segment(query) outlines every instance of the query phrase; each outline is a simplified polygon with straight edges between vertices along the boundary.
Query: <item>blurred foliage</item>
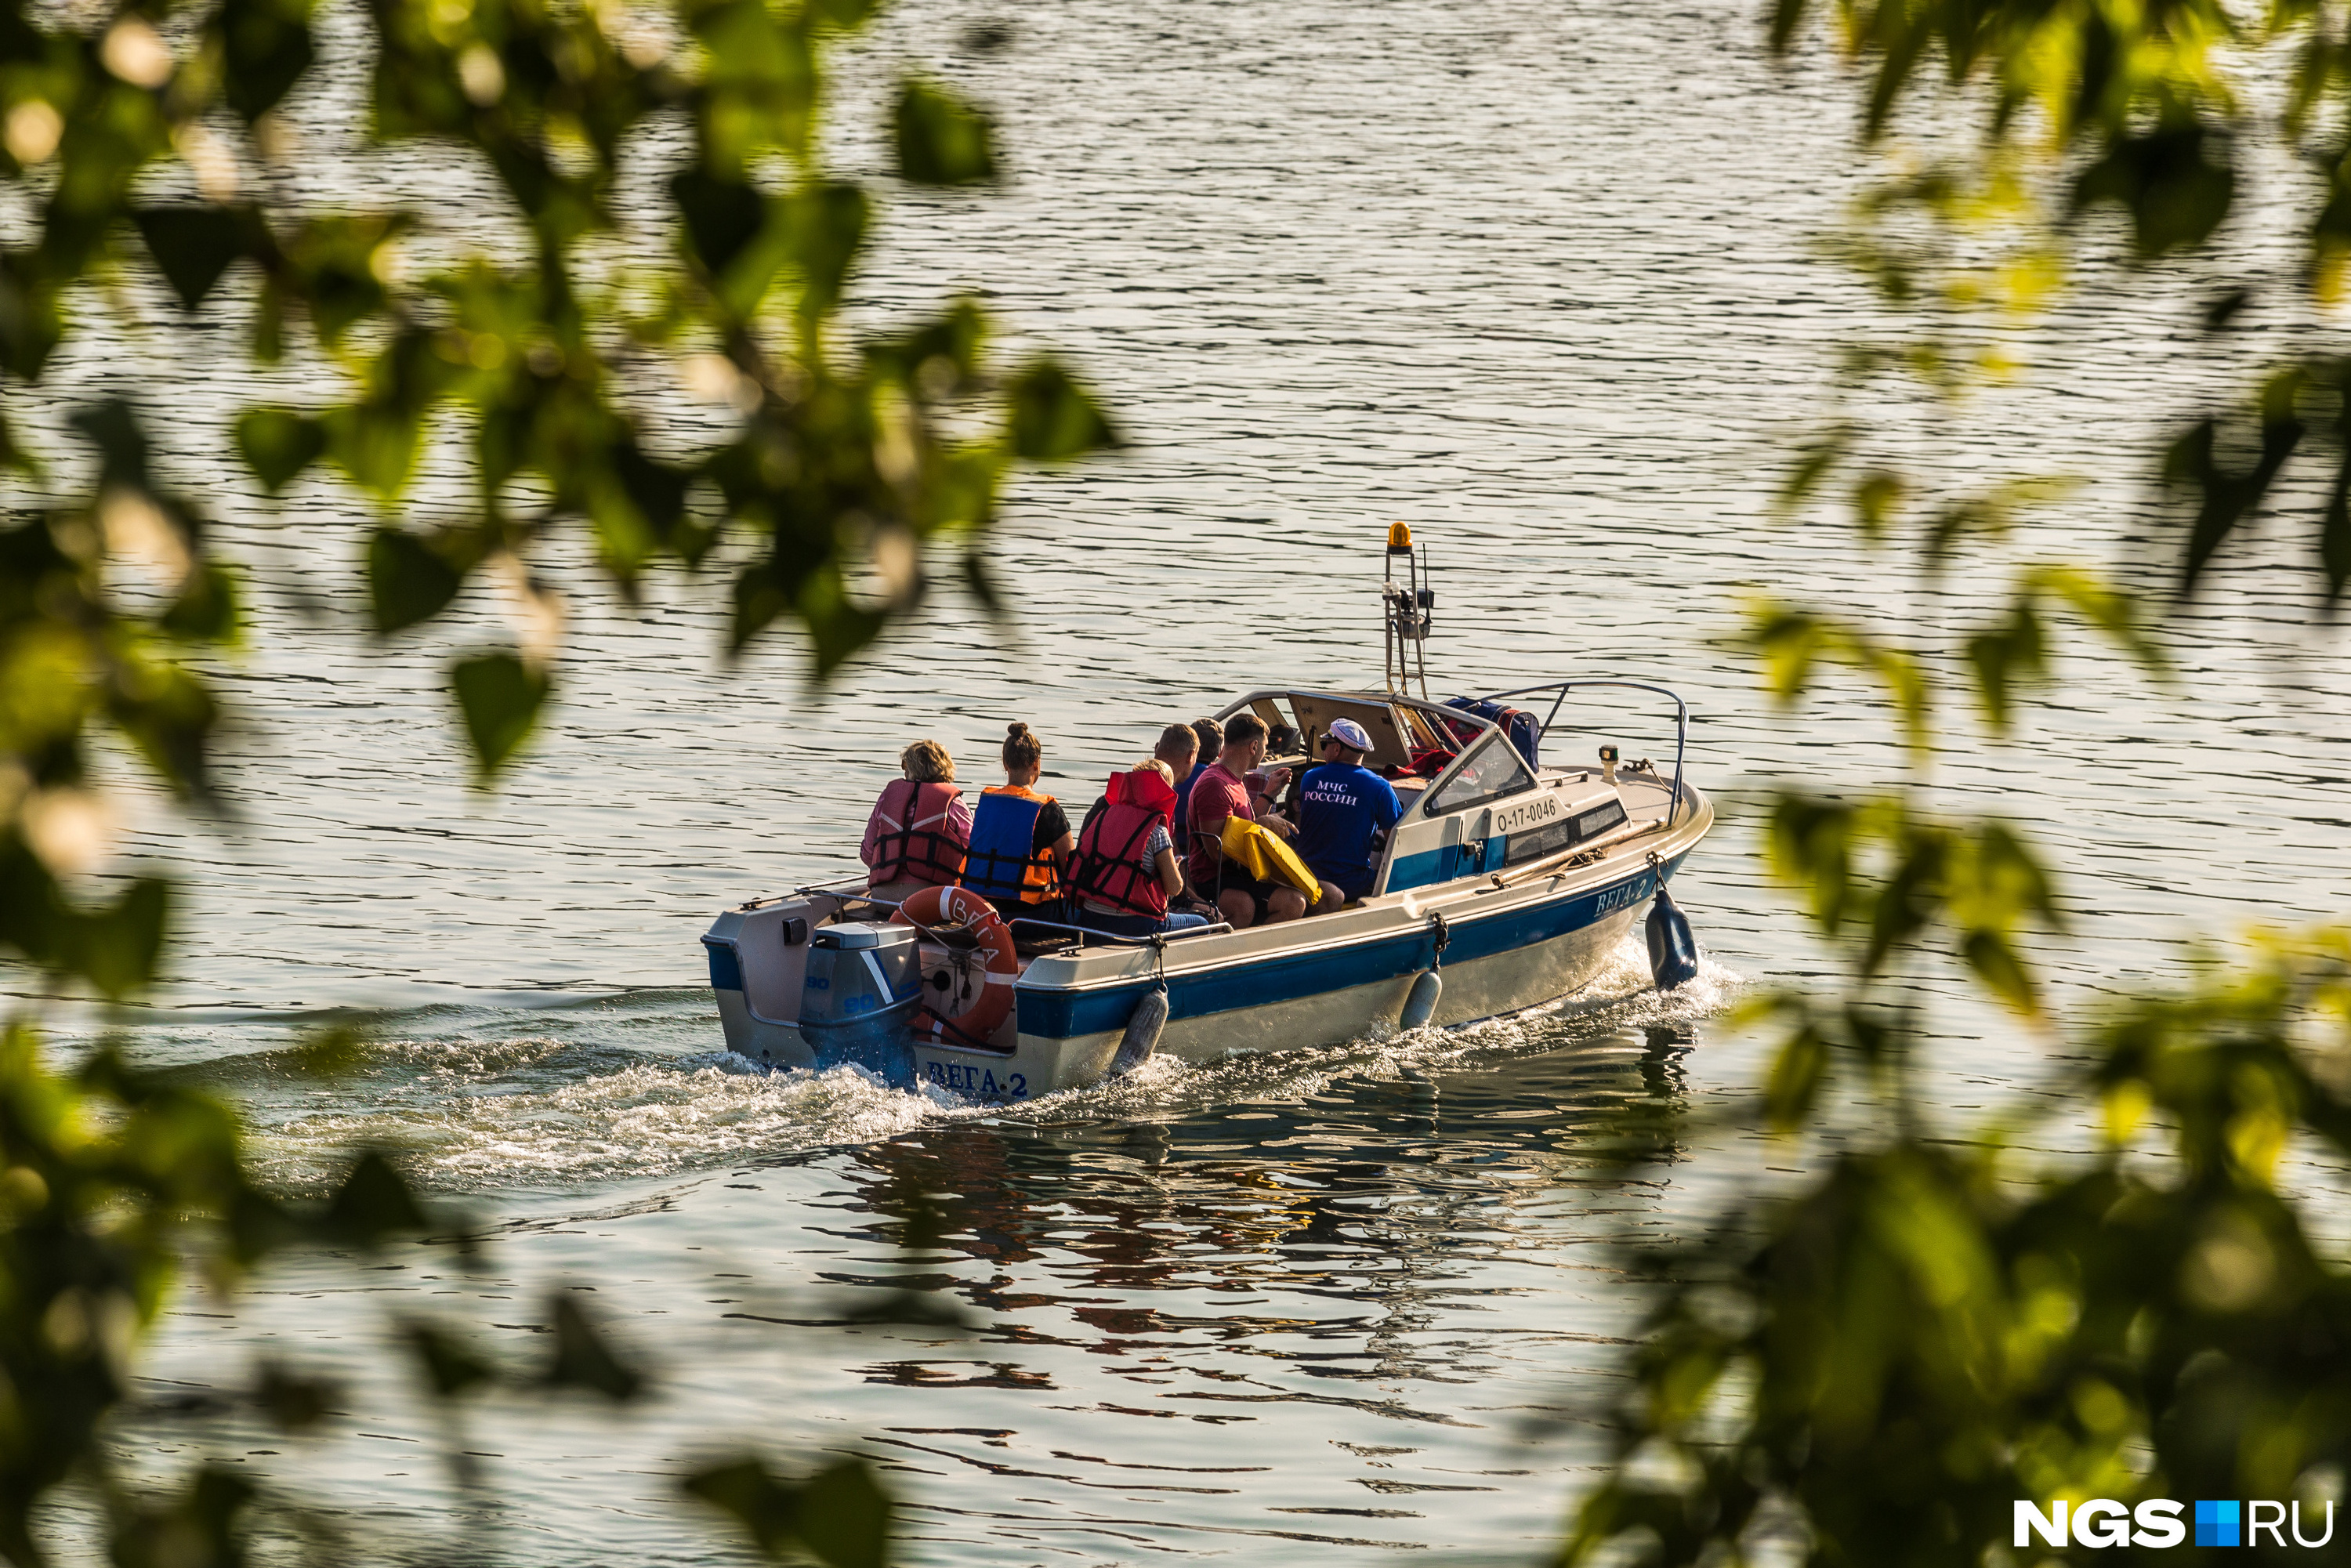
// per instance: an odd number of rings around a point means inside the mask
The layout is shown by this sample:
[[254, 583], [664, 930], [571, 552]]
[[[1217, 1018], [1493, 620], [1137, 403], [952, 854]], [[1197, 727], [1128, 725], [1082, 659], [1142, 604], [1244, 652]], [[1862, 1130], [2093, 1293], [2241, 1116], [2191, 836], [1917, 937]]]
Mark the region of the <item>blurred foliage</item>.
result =
[[[983, 560], [1008, 470], [1071, 460], [1117, 443], [1090, 392], [1050, 355], [998, 356], [988, 317], [968, 298], [861, 337], [842, 316], [883, 192], [835, 177], [819, 157], [832, 51], [872, 19], [870, 0], [679, 0], [646, 7], [517, 0], [366, 0], [363, 134], [373, 145], [420, 142], [490, 177], [507, 213], [455, 232], [422, 209], [306, 201], [298, 148], [344, 141], [332, 99], [312, 89], [326, 22], [313, 0], [117, 0], [68, 6], [0, 5], [0, 166], [13, 217], [0, 242], [0, 478], [10, 509], [0, 528], [0, 961], [21, 962], [58, 989], [126, 999], [152, 984], [166, 951], [176, 896], [161, 877], [99, 878], [115, 812], [96, 760], [110, 732], [191, 807], [216, 803], [207, 755], [224, 713], [198, 670], [240, 638], [240, 589], [201, 505], [157, 472], [142, 423], [178, 412], [107, 401], [70, 415], [82, 451], [43, 452], [24, 418], [74, 333], [137, 341], [135, 278], [152, 267], [176, 311], [239, 318], [249, 361], [316, 368], [317, 403], [245, 408], [232, 421], [233, 448], [267, 498], [340, 486], [371, 520], [356, 560], [374, 636], [399, 637], [482, 595], [504, 619], [511, 641], [460, 653], [447, 674], [455, 719], [485, 784], [522, 752], [557, 688], [563, 605], [531, 563], [569, 532], [627, 599], [663, 567], [725, 578], [732, 653], [784, 621], [804, 630], [821, 679], [946, 579], [1000, 613]], [[38, 1562], [29, 1513], [69, 1478], [102, 1498], [119, 1563], [228, 1563], [277, 1501], [245, 1478], [200, 1469], [172, 1495], [143, 1498], [111, 1474], [99, 1431], [124, 1395], [124, 1359], [183, 1266], [225, 1284], [284, 1247], [364, 1248], [429, 1219], [390, 1158], [362, 1154], [331, 1199], [305, 1208], [257, 1188], [225, 1108], [147, 1082], [103, 1053], [64, 1078], [46, 1071], [29, 1023], [16, 1023], [1, 1053], [0, 1556]], [[496, 1388], [632, 1399], [645, 1384], [568, 1297], [549, 1303], [545, 1368], [503, 1369], [444, 1325], [408, 1323], [399, 1334], [428, 1395], [453, 1409]], [[769, 1545], [843, 1564], [880, 1562], [887, 1500], [856, 1466], [787, 1484], [750, 1462], [695, 1485]], [[910, 72], [879, 110], [897, 180], [952, 191], [986, 189], [1004, 173], [991, 118], [945, 83]], [[289, 1428], [316, 1421], [332, 1396], [279, 1368], [260, 1368], [251, 1398]], [[469, 477], [464, 512], [424, 524], [407, 505], [428, 457]], [[715, 438], [690, 451], [653, 431], [655, 407], [684, 396], [705, 403]], [[675, 160], [646, 202], [620, 195], [659, 124]], [[320, 1071], [350, 1060], [352, 1039], [329, 1033], [304, 1055]]]
[[[183, 1271], [193, 1265], [213, 1287], [226, 1289], [271, 1255], [298, 1246], [368, 1251], [427, 1226], [428, 1215], [392, 1165], [380, 1154], [363, 1154], [323, 1202], [292, 1202], [256, 1184], [234, 1113], [211, 1099], [133, 1070], [110, 1051], [94, 1053], [69, 1075], [46, 1070], [37, 1033], [21, 1021], [0, 1030], [0, 1555], [17, 1565], [44, 1562], [32, 1518], [50, 1490], [72, 1480], [101, 1505], [118, 1563], [233, 1562], [227, 1543], [254, 1492], [248, 1480], [199, 1469], [180, 1498], [152, 1498], [117, 1475], [101, 1436], [105, 1417], [128, 1396], [131, 1354]], [[320, 1385], [267, 1366], [257, 1369], [249, 1401], [287, 1430], [311, 1425], [333, 1398]]]
[[[2351, 1269], [2329, 1228], [2344, 1195], [2308, 1190], [2351, 1155], [2351, 935], [2269, 936], [2249, 957], [2204, 956], [2180, 985], [2062, 1012], [2041, 976], [2066, 905], [2024, 823], [1939, 811], [1935, 769], [1970, 774], [1986, 742], [2024, 739], [2062, 653], [2126, 663], [2164, 685], [2163, 618], [2267, 509], [2318, 520], [2314, 601], [2332, 607], [2351, 574], [2351, 428], [2343, 358], [2297, 345], [2252, 391], [2203, 385], [2204, 412], [2149, 457], [2149, 484], [2178, 513], [2171, 535], [2126, 539], [2118, 571], [2043, 555], [2035, 529], [2073, 491], [2064, 478], [1921, 473], [1876, 434], [1896, 409], [1936, 427], [2028, 371], [2014, 350], [2086, 271], [2192, 279], [2205, 298], [2190, 333], [2226, 331], [2276, 278], [2229, 243], [2262, 140], [2329, 170], [2328, 183], [2258, 193], [2303, 212], [2307, 266], [2283, 288], [2314, 310], [2332, 298], [2351, 226], [2338, 178], [2351, 131], [2351, 5], [1980, 0], [1967, 5], [1779, 0], [1769, 19], [1773, 48], [1792, 58], [1822, 19], [1861, 97], [1858, 139], [1881, 162], [1832, 248], [1878, 290], [1898, 329], [1845, 351], [1835, 406], [1796, 452], [1780, 501], [1790, 517], [1838, 521], [1887, 601], [1821, 609], [1768, 598], [1750, 604], [1745, 638], [1771, 698], [1790, 710], [1855, 676], [1898, 723], [1911, 779], [1857, 796], [1777, 789], [1764, 805], [1767, 865], [1834, 958], [1837, 977], [1756, 997], [1746, 1018], [1775, 1042], [1761, 1091], [1722, 1120], [1768, 1128], [1802, 1178], [1719, 1218], [1703, 1243], [1643, 1251], [1656, 1305], [1610, 1422], [1614, 1460], [1562, 1546], [1562, 1563], [1948, 1565], [2133, 1558], [2168, 1549], [2076, 1531], [2064, 1547], [2014, 1545], [2016, 1501], [2226, 1498], [2301, 1501], [2313, 1523], [2351, 1475]], [[1932, 1103], [1922, 980], [1963, 974], [2050, 1065], [2028, 1099], [1970, 1127]], [[2288, 506], [2304, 457], [2317, 457], [2315, 505]], [[2016, 460], [2063, 461], [2064, 431], [2049, 430]], [[2226, 1555], [2300, 1559], [2302, 1549], [2259, 1539]]]
[[684, 1482], [684, 1491], [731, 1517], [761, 1550], [775, 1557], [810, 1557], [833, 1568], [885, 1568], [892, 1506], [868, 1465], [857, 1460], [841, 1461], [796, 1484], [776, 1477], [758, 1459], [744, 1458], [697, 1471]]
[[[730, 651], [785, 620], [804, 627], [819, 675], [833, 671], [929, 592], [938, 562], [996, 612], [981, 557], [1009, 466], [1069, 461], [1117, 441], [1090, 393], [1050, 355], [998, 365], [986, 313], [966, 298], [893, 329], [855, 338], [841, 315], [881, 193], [829, 174], [818, 154], [830, 51], [870, 20], [866, 0], [681, 0], [667, 8], [371, 0], [366, 135], [378, 144], [427, 141], [493, 175], [520, 230], [519, 257], [486, 251], [419, 211], [338, 209], [295, 200], [291, 146], [335, 143], [341, 126], [305, 127], [319, 19], [306, 0], [136, 1], [60, 12], [10, 4], [0, 16], [0, 169], [30, 227], [0, 246], [0, 372], [19, 412], [67, 340], [134, 308], [109, 280], [152, 264], [185, 311], [238, 309], [256, 362], [298, 354], [340, 393], [315, 407], [253, 406], [234, 419], [235, 449], [269, 497], [324, 472], [380, 516], [360, 556], [373, 632], [387, 638], [434, 621], [477, 590], [505, 616], [514, 644], [461, 653], [448, 675], [461, 731], [486, 781], [520, 752], [555, 688], [562, 604], [530, 562], [559, 532], [580, 530], [624, 596], [664, 563], [731, 576]], [[119, 997], [152, 977], [171, 904], [166, 887], [138, 883], [95, 904], [67, 891], [106, 842], [108, 810], [91, 786], [89, 740], [110, 727], [183, 798], [208, 800], [207, 745], [222, 713], [187, 657], [234, 643], [240, 622], [236, 579], [212, 548], [204, 509], [152, 472], [140, 411], [116, 401], [74, 415], [97, 460], [87, 496], [57, 498], [79, 455], [40, 453], [21, 424], [0, 419], [0, 479], [16, 490], [0, 555], [0, 951]], [[883, 111], [898, 177], [923, 187], [987, 187], [1001, 175], [992, 120], [942, 83], [909, 73]], [[657, 119], [684, 128], [684, 148], [651, 211], [616, 204], [624, 168]], [[415, 475], [437, 444], [471, 476], [467, 514], [424, 528], [403, 514]], [[648, 436], [650, 405], [684, 394], [709, 403], [724, 438], [688, 453]]]

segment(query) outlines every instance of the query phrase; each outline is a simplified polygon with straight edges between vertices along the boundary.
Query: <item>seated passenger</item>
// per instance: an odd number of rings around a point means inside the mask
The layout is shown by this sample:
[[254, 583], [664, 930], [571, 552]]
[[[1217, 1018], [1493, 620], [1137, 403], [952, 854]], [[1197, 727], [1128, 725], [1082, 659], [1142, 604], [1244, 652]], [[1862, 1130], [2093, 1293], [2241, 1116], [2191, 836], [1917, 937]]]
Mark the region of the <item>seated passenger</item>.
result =
[[953, 759], [940, 742], [923, 738], [905, 747], [901, 756], [903, 778], [887, 785], [871, 813], [860, 852], [869, 870], [869, 894], [896, 904], [925, 887], [955, 884], [962, 875], [974, 816], [956, 784]]
[[1403, 812], [1399, 798], [1387, 781], [1363, 765], [1373, 745], [1367, 732], [1354, 721], [1343, 717], [1333, 722], [1320, 742], [1324, 763], [1307, 771], [1301, 781], [1299, 835], [1293, 847], [1323, 884], [1316, 912], [1328, 913], [1368, 894], [1374, 880], [1376, 857]]
[[[1165, 727], [1155, 747], [1153, 759], [1165, 766], [1176, 786], [1175, 801], [1168, 817], [1171, 834], [1181, 832], [1187, 787], [1196, 772], [1200, 743], [1196, 730], [1188, 725], [1172, 724]], [[1185, 887], [1179, 886], [1173, 896], [1189, 899]], [[1177, 861], [1179, 879], [1181, 875], [1182, 855], [1179, 850]]]
[[1008, 919], [1022, 915], [1059, 922], [1062, 917], [1062, 873], [1076, 845], [1064, 811], [1055, 800], [1032, 789], [1041, 772], [1041, 744], [1024, 723], [1010, 724], [1001, 754], [1007, 784], [984, 789], [972, 822], [962, 885], [987, 897]]
[[[1228, 721], [1217, 761], [1200, 771], [1190, 797], [1186, 822], [1191, 852], [1186, 869], [1194, 888], [1206, 897], [1213, 889], [1219, 914], [1238, 931], [1263, 922], [1280, 922], [1302, 917], [1308, 906], [1306, 895], [1285, 883], [1255, 878], [1226, 862], [1220, 841], [1225, 822], [1232, 815], [1253, 821], [1287, 839], [1296, 830], [1270, 810], [1259, 810], [1244, 779], [1264, 759], [1268, 727], [1252, 714], [1243, 713]], [[1268, 794], [1277, 793], [1287, 781], [1288, 769], [1276, 769]]]
[[1155, 746], [1153, 759], [1165, 766], [1170, 774], [1171, 787], [1178, 787], [1191, 777], [1197, 759], [1200, 743], [1196, 731], [1187, 724], [1171, 724], [1165, 728]]
[[1285, 723], [1273, 726], [1268, 737], [1268, 754], [1276, 757], [1289, 756], [1300, 751], [1301, 735], [1293, 726]]
[[1172, 821], [1179, 831], [1187, 821], [1190, 794], [1202, 770], [1215, 759], [1223, 743], [1223, 730], [1215, 719], [1204, 718], [1194, 721], [1191, 727], [1196, 741], [1195, 765], [1186, 772], [1176, 774], [1176, 801]]
[[[1073, 923], [1111, 935], [1136, 937], [1209, 925], [1203, 915], [1168, 912], [1168, 900], [1184, 886], [1169, 829], [1169, 811], [1174, 804], [1173, 770], [1165, 761], [1155, 757], [1110, 779], [1104, 800], [1086, 817], [1070, 876]], [[1191, 743], [1191, 730], [1179, 725], [1171, 730]]]

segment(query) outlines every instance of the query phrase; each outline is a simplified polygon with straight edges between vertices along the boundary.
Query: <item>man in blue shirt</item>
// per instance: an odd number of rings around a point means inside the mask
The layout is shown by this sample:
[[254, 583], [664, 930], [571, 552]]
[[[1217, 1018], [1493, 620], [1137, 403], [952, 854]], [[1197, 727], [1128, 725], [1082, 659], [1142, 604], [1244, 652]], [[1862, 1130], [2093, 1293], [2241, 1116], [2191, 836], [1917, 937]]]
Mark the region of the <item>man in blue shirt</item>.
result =
[[1306, 772], [1301, 784], [1300, 827], [1293, 847], [1324, 885], [1315, 913], [1331, 913], [1344, 902], [1367, 896], [1374, 881], [1374, 860], [1403, 812], [1400, 800], [1386, 780], [1362, 765], [1371, 749], [1370, 737], [1356, 721], [1341, 717], [1333, 722], [1320, 742], [1324, 763]]

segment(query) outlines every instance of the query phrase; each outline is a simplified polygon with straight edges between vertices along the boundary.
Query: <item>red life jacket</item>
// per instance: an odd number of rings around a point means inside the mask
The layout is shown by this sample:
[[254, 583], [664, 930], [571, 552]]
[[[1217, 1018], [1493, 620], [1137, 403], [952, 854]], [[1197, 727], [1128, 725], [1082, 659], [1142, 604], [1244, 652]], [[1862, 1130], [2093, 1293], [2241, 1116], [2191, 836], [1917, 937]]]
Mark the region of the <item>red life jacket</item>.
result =
[[1165, 916], [1168, 896], [1155, 869], [1145, 869], [1141, 856], [1155, 826], [1166, 826], [1176, 800], [1174, 789], [1155, 769], [1145, 768], [1112, 775], [1103, 802], [1088, 816], [1078, 844], [1071, 883], [1081, 897], [1134, 914], [1158, 918]]
[[878, 825], [876, 858], [869, 877], [872, 884], [910, 880], [926, 885], [952, 885], [963, 875], [967, 839], [949, 815], [949, 804], [961, 793], [951, 784], [900, 779], [887, 784], [874, 810]]

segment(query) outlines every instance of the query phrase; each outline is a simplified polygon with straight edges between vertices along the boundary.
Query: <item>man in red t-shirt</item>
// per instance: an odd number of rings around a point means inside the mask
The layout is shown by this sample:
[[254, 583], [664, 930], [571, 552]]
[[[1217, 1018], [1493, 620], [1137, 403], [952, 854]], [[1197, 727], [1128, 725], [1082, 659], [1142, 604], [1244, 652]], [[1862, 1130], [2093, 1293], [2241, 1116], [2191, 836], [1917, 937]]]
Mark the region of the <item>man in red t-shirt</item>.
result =
[[[1186, 872], [1194, 889], [1204, 894], [1215, 890], [1219, 913], [1237, 931], [1261, 923], [1276, 923], [1302, 917], [1308, 905], [1303, 894], [1288, 884], [1258, 880], [1225, 862], [1219, 843], [1225, 821], [1235, 814], [1255, 821], [1287, 839], [1295, 828], [1276, 813], [1257, 811], [1245, 776], [1266, 757], [1268, 727], [1252, 714], [1243, 713], [1227, 722], [1218, 758], [1197, 775], [1189, 798], [1186, 825], [1192, 847]], [[1280, 768], [1267, 780], [1269, 796], [1277, 795], [1288, 779], [1288, 768]]]

